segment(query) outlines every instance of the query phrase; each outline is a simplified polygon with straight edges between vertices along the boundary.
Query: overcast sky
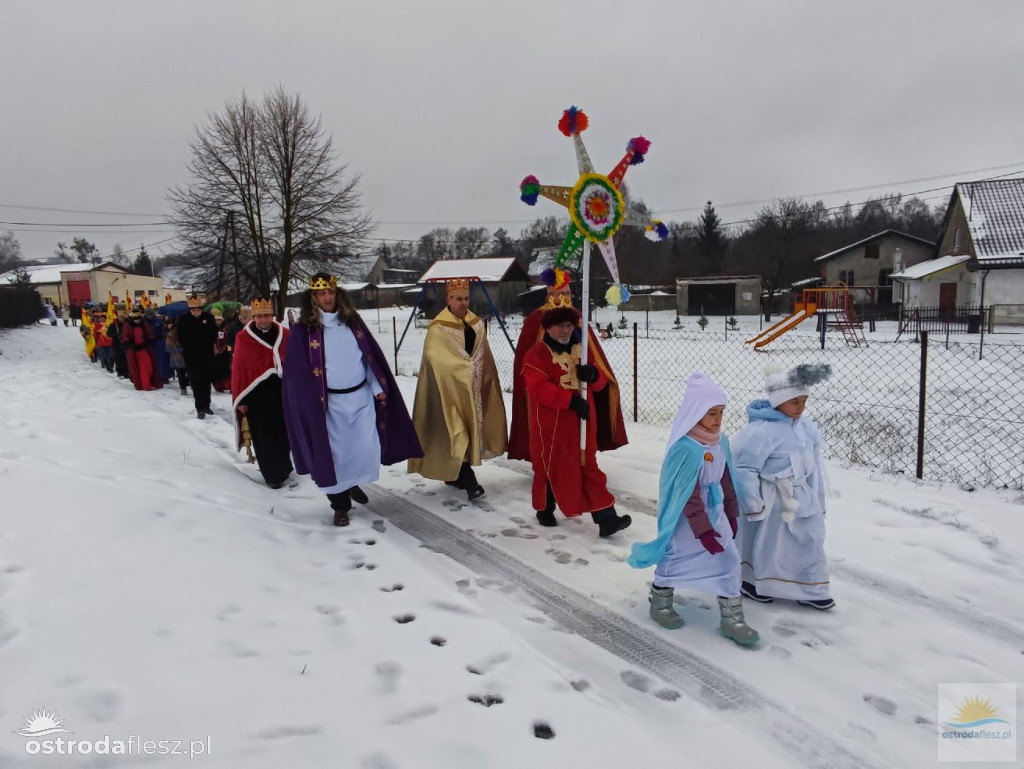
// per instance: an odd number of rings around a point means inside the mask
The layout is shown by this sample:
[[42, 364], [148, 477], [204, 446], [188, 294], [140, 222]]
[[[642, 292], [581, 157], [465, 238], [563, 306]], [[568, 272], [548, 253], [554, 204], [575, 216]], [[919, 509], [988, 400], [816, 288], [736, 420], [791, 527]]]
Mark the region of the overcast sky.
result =
[[[536, 217], [565, 212], [543, 198], [533, 209], [518, 202], [518, 182], [529, 172], [550, 183], [573, 184], [577, 175], [571, 143], [555, 127], [563, 108], [578, 104], [592, 119], [584, 138], [597, 169], [610, 172], [630, 137], [643, 132], [653, 143], [648, 159], [626, 177], [632, 192], [665, 220], [695, 219], [705, 200], [712, 199], [724, 221], [743, 220], [760, 206], [749, 202], [842, 189], [850, 192], [819, 196], [832, 206], [898, 189], [907, 193], [1024, 169], [1024, 43], [1024, 3], [1015, 0], [975, 2], [936, 0], [629, 2], [354, 0], [0, 0], [0, 222], [56, 222], [43, 228], [0, 223], [0, 231], [14, 229], [27, 259], [49, 256], [59, 241], [83, 235], [107, 253], [116, 242], [128, 250], [173, 237], [165, 227], [124, 226], [167, 211], [166, 189], [184, 182], [189, 140], [198, 125], [244, 91], [257, 97], [276, 85], [301, 94], [332, 135], [341, 159], [362, 179], [363, 202], [379, 223], [373, 237], [414, 239], [435, 226], [503, 226], [515, 235]], [[921, 195], [943, 206], [948, 190]], [[118, 228], [67, 226], [83, 223], [116, 223]], [[149, 249], [155, 256], [175, 244], [167, 242]]]

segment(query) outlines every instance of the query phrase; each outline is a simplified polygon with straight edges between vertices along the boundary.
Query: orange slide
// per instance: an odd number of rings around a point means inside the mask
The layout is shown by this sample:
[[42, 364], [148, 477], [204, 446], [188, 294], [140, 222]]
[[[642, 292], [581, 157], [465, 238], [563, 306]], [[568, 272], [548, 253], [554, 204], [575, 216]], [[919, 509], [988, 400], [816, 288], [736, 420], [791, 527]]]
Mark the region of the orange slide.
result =
[[763, 347], [797, 326], [805, 320], [816, 315], [818, 302], [808, 301], [805, 293], [803, 301], [796, 301], [794, 312], [784, 318], [745, 342], [745, 344], [752, 344], [755, 349]]

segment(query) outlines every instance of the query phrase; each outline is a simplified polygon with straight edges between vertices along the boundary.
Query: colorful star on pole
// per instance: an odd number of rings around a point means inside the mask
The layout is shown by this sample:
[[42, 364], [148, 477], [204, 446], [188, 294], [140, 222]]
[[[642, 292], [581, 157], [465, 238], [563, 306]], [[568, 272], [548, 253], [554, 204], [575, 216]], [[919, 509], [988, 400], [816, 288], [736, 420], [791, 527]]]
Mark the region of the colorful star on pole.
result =
[[585, 113], [574, 106], [565, 110], [558, 124], [559, 131], [573, 139], [580, 176], [573, 187], [544, 185], [533, 175], [527, 176], [520, 184], [521, 200], [531, 206], [542, 196], [568, 208], [571, 223], [556, 260], [556, 266], [562, 266], [583, 247], [587, 239], [600, 249], [614, 282], [606, 294], [607, 303], [616, 305], [629, 300], [628, 291], [621, 285], [612, 237], [622, 225], [642, 227], [655, 240], [664, 240], [669, 233], [664, 224], [627, 207], [619, 191], [628, 167], [642, 163], [651, 143], [641, 135], [629, 140], [625, 155], [607, 176], [595, 172], [580, 134], [588, 127], [589, 119]]

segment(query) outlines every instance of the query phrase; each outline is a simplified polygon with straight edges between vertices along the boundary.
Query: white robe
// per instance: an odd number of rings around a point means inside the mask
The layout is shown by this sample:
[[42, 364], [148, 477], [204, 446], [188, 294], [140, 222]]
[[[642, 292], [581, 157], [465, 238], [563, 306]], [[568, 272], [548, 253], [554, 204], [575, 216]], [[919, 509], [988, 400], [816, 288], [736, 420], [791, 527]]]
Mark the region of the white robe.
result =
[[[739, 540], [741, 545], [743, 581], [752, 583], [759, 594], [789, 600], [823, 600], [831, 598], [826, 556], [824, 551], [826, 478], [823, 455], [824, 446], [816, 425], [806, 417], [794, 420], [779, 414], [780, 418], [768, 413], [769, 419], [754, 419], [732, 437], [733, 479], [740, 505]], [[754, 403], [747, 412], [757, 414]]]
[[383, 390], [366, 363], [351, 328], [339, 321], [336, 313], [321, 313], [324, 330], [324, 356], [327, 387], [331, 389], [344, 389], [355, 386], [365, 380], [366, 385], [351, 393], [341, 394], [328, 393], [327, 427], [336, 477], [336, 485], [320, 488], [325, 493], [340, 493], [357, 485], [375, 482], [379, 477], [381, 451], [376, 422], [375, 396]]
[[[714, 510], [708, 509], [708, 518], [717, 532], [724, 551], [713, 555], [706, 550], [700, 540], [695, 538], [686, 515], [681, 515], [667, 549], [656, 567], [654, 581], [659, 586], [700, 591], [723, 597], [735, 597], [740, 595], [740, 555], [732, 536], [732, 531], [722, 504], [718, 503]], [[707, 509], [708, 486], [714, 482], [720, 483], [726, 467], [726, 461], [721, 445], [705, 447], [705, 452], [712, 455], [712, 462], [702, 462], [697, 481], [702, 501]]]

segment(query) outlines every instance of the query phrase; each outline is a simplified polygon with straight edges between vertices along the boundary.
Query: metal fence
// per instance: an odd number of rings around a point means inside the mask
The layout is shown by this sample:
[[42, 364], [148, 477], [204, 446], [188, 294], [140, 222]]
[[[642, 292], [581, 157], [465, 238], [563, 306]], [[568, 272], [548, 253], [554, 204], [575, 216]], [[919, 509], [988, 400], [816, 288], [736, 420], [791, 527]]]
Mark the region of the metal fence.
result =
[[[747, 421], [745, 407], [750, 401], [764, 397], [764, 368], [770, 363], [786, 369], [801, 363], [830, 363], [834, 376], [813, 389], [807, 412], [818, 424], [835, 461], [868, 466], [887, 472], [978, 487], [1024, 488], [1024, 345], [986, 342], [982, 361], [979, 344], [920, 334], [895, 341], [872, 341], [868, 347], [847, 347], [836, 334], [822, 350], [815, 335], [790, 333], [762, 352], [742, 344], [747, 334], [720, 329], [716, 333], [666, 329], [645, 329], [634, 324], [601, 343], [620, 385], [623, 414], [630, 421], [669, 426], [682, 399], [685, 379], [692, 370], [703, 370], [723, 387], [730, 399], [723, 426], [731, 434]], [[511, 392], [513, 352], [496, 323], [490, 323], [489, 338], [504, 388]], [[399, 374], [414, 376], [418, 373], [424, 333], [411, 330], [396, 359]], [[380, 344], [394, 361], [392, 330], [381, 326]], [[513, 343], [518, 339], [520, 325], [508, 328]]]

